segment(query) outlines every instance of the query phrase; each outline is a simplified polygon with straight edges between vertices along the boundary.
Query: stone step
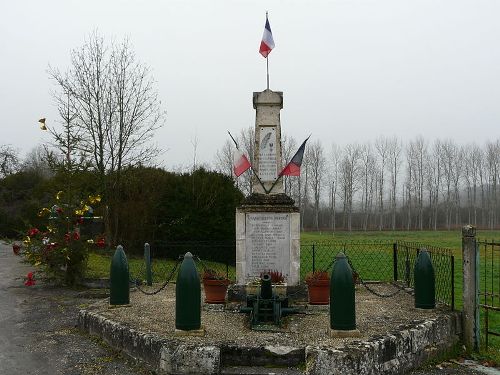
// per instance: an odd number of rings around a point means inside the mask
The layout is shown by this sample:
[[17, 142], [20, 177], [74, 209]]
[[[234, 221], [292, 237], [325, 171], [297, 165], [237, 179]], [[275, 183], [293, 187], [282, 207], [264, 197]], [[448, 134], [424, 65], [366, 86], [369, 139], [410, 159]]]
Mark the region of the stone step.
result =
[[223, 375], [304, 375], [304, 372], [294, 368], [277, 368], [263, 367], [241, 366], [231, 366], [222, 368], [220, 374]]

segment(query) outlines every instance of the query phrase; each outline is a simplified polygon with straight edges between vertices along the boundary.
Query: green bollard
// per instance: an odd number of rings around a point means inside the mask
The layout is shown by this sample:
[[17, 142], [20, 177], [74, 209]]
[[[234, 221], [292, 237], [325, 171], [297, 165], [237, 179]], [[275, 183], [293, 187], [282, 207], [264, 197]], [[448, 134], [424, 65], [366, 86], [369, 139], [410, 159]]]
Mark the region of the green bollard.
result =
[[355, 301], [355, 291], [352, 270], [348, 263], [345, 255], [341, 251], [336, 257], [332, 271], [330, 281], [330, 328], [333, 330], [347, 331], [356, 330]]
[[144, 248], [144, 256], [146, 272], [146, 282], [148, 286], [152, 286], [152, 269], [151, 262], [150, 249], [150, 245], [147, 243], [145, 243]]
[[127, 258], [122, 246], [118, 245], [111, 262], [110, 271], [110, 305], [127, 305], [130, 303], [129, 292], [129, 270]]
[[181, 265], [178, 274], [176, 284], [176, 315], [175, 319], [176, 323], [176, 329], [182, 331], [201, 330], [201, 292], [200, 279], [191, 253], [187, 252]]
[[431, 259], [427, 250], [422, 248], [419, 252], [415, 265], [414, 272], [414, 277], [415, 307], [425, 309], [431, 309], [435, 308], [435, 274]]

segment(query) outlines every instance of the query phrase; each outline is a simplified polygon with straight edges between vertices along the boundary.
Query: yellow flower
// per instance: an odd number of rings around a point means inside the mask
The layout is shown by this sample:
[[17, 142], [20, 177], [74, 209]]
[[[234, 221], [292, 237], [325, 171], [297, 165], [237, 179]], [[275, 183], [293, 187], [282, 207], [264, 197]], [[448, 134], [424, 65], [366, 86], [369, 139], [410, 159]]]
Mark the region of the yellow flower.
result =
[[50, 211], [48, 208], [43, 208], [43, 209], [39, 211], [38, 216], [41, 217], [51, 212]]
[[88, 242], [86, 243], [92, 244], [95, 242], [91, 239], [90, 239], [86, 241]]
[[87, 212], [91, 210], [91, 207], [87, 205], [84, 205], [83, 210], [85, 212]]
[[84, 211], [82, 210], [75, 210], [75, 215], [79, 216], [83, 216], [84, 215]]
[[101, 201], [101, 197], [99, 194], [94, 196], [93, 195], [89, 195], [88, 200], [90, 204], [100, 203], [99, 202]]
[[29, 236], [27, 236], [26, 238], [25, 236], [24, 242], [23, 240], [24, 245], [29, 246], [31, 242], [31, 240]]
[[56, 195], [56, 200], [58, 200], [58, 202], [63, 194], [63, 191], [59, 191]]

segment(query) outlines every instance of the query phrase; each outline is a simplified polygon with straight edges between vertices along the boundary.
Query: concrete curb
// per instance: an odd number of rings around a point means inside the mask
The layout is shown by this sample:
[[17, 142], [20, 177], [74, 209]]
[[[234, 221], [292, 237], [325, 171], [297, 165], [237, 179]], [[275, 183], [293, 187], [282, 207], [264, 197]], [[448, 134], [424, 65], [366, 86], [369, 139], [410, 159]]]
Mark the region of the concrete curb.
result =
[[112, 321], [96, 313], [80, 309], [78, 320], [79, 328], [91, 334], [98, 336], [115, 348], [123, 351], [133, 358], [145, 363], [152, 369], [162, 374], [219, 374], [223, 366], [231, 366], [235, 361], [245, 365], [251, 357], [250, 364], [263, 366], [272, 364], [296, 366], [305, 363], [305, 373], [309, 375], [332, 374], [354, 375], [399, 374], [418, 367], [428, 360], [442, 354], [451, 349], [460, 341], [461, 328], [461, 313], [451, 312], [437, 318], [423, 321], [408, 325], [387, 335], [374, 337], [369, 340], [352, 342], [339, 349], [326, 348], [311, 345], [304, 348], [294, 348], [282, 346], [256, 347], [239, 347], [232, 345], [196, 345], [186, 344], [177, 339], [166, 339], [153, 334], [141, 333], [123, 324]]

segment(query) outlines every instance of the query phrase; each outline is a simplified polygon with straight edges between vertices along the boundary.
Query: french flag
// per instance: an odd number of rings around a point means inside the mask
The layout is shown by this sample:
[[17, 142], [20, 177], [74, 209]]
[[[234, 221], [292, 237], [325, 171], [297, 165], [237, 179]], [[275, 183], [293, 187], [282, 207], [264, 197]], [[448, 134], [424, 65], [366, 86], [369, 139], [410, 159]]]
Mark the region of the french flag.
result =
[[295, 155], [293, 156], [291, 160], [280, 173], [279, 176], [300, 176], [300, 170], [307, 140], [311, 137], [309, 136], [302, 144], [299, 148]]
[[260, 46], [259, 53], [265, 58], [267, 58], [269, 54], [275, 46], [274, 42], [270, 25], [266, 13], [266, 22], [264, 31], [262, 39]]
[[251, 167], [251, 165], [246, 156], [237, 148], [235, 148], [233, 155], [233, 171], [236, 177], [238, 177]]

